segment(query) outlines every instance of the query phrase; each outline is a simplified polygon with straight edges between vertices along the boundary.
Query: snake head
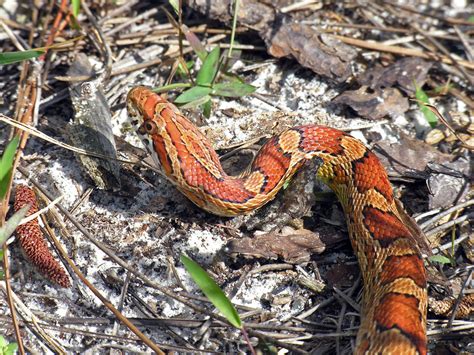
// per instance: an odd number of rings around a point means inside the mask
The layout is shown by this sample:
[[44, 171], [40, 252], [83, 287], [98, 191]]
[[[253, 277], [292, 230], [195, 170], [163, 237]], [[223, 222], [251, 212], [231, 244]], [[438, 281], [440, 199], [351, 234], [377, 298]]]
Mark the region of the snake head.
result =
[[165, 123], [160, 114], [162, 107], [172, 105], [159, 95], [148, 88], [143, 86], [138, 86], [131, 89], [128, 94], [126, 102], [129, 119], [132, 126], [141, 140], [145, 148], [152, 157], [156, 164], [156, 168], [161, 171], [162, 165], [157, 153], [160, 149], [162, 144], [162, 132], [165, 131]]
[[148, 99], [154, 93], [148, 88], [143, 86], [139, 86], [131, 89], [128, 94], [126, 102], [127, 106], [128, 115], [132, 125], [137, 132], [139, 128], [143, 123], [144, 121], [144, 111], [143, 109]]
[[127, 96], [127, 108], [128, 114], [131, 124], [142, 140], [148, 136], [152, 135], [158, 132], [157, 123], [157, 116], [155, 111], [157, 104], [162, 104], [168, 102], [148, 88], [143, 86], [137, 86], [130, 90]]

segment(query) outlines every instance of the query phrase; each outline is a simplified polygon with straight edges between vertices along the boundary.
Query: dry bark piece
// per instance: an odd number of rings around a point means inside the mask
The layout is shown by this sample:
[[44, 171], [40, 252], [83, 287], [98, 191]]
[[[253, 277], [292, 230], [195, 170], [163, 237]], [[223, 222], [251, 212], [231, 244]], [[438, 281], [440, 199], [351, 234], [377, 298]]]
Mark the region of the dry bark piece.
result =
[[390, 176], [409, 176], [415, 173], [424, 172], [430, 162], [442, 164], [452, 161], [455, 157], [451, 155], [442, 153], [435, 148], [419, 140], [409, 137], [405, 135], [401, 135], [399, 141], [393, 144], [383, 141], [378, 142], [374, 148], [378, 157], [386, 168]]
[[[116, 149], [111, 124], [111, 115], [107, 100], [103, 92], [100, 78], [78, 84], [74, 83], [69, 88], [71, 98], [75, 113], [73, 121], [69, 128], [69, 132], [70, 138], [73, 144], [87, 150], [95, 152], [109, 157], [116, 158]], [[121, 185], [120, 180], [120, 166], [117, 161], [110, 159], [103, 159], [91, 157], [83, 155], [76, 155], [82, 164], [84, 171], [90, 176], [97, 186], [102, 189], [119, 190]], [[68, 71], [68, 75], [73, 77], [82, 76], [93, 76], [94, 72], [85, 54], [80, 53]]]
[[379, 120], [387, 116], [396, 117], [401, 115], [408, 110], [409, 106], [407, 98], [402, 96], [402, 95], [396, 88], [377, 89], [373, 91], [366, 86], [363, 86], [357, 90], [346, 91], [332, 101], [336, 104], [344, 104], [350, 107], [364, 118], [375, 120]]
[[[64, 288], [70, 288], [70, 283], [69, 278], [63, 268], [54, 258], [50, 251], [39, 226], [37, 219], [31, 221], [17, 227], [16, 232], [20, 246], [30, 261], [39, 271], [43, 275]], [[30, 203], [31, 206], [26, 216], [28, 216], [37, 212], [38, 208], [35, 194], [32, 189], [25, 185], [18, 185], [16, 189], [14, 206], [14, 210], [17, 211]]]
[[[248, 26], [258, 31], [262, 31], [268, 28], [275, 19], [276, 13], [273, 7], [256, 0], [241, 0], [239, 5], [238, 22]], [[186, 0], [187, 5], [209, 18], [218, 20], [229, 24], [232, 22], [233, 16], [234, 0], [228, 0], [216, 1], [210, 0]]]
[[[282, 15], [276, 16], [277, 11], [273, 6], [254, 0], [241, 0], [237, 17], [239, 24], [247, 26], [259, 32], [260, 36], [265, 40], [270, 54], [276, 57], [292, 56], [303, 66], [309, 68], [319, 75], [329, 78], [337, 82], [345, 82], [351, 74], [351, 63], [357, 54], [355, 49], [328, 35], [320, 33], [309, 25], [293, 24], [294, 20], [288, 15]], [[231, 24], [233, 16], [233, 0], [218, 1], [206, 0], [191, 0], [186, 3], [192, 8], [210, 18]]]
[[426, 143], [431, 145], [435, 145], [452, 135], [452, 133], [447, 129], [441, 129], [435, 128], [428, 132], [425, 138]]
[[330, 267], [325, 274], [324, 277], [327, 281], [328, 287], [332, 288], [333, 287], [341, 288], [350, 287], [360, 272], [358, 267], [354, 267], [354, 265], [342, 264], [335, 264]]
[[286, 262], [293, 264], [298, 264], [304, 262], [309, 261], [312, 253], [320, 254], [326, 250], [329, 245], [339, 242], [344, 238], [336, 238], [329, 236], [321, 238], [320, 234], [304, 229], [294, 231], [284, 230], [280, 233], [266, 233], [250, 238], [236, 239], [229, 242], [227, 249], [230, 254], [238, 254], [248, 258], [282, 259]]
[[461, 234], [468, 234], [469, 236], [468, 238], [461, 243], [462, 249], [463, 248], [466, 255], [466, 256], [471, 263], [474, 263], [474, 233], [472, 233], [471, 227], [470, 223], [465, 223], [460, 226], [460, 230]]
[[412, 57], [408, 57], [397, 60], [395, 63], [383, 68], [380, 64], [376, 64], [374, 67], [370, 68], [360, 75], [356, 80], [363, 86], [367, 86], [375, 90], [376, 89], [386, 88], [398, 86], [406, 95], [413, 95], [416, 89], [415, 84], [420, 87], [424, 86], [428, 72], [433, 64], [420, 58]]
[[266, 40], [268, 47], [268, 52], [272, 55], [278, 58], [291, 55], [303, 66], [309, 68], [319, 75], [329, 78], [337, 82], [344, 82], [351, 76], [351, 63], [358, 53], [351, 47], [328, 35], [319, 32], [313, 28], [307, 25], [297, 24], [289, 25], [285, 24], [274, 30], [270, 34], [266, 36]]
[[450, 207], [455, 201], [461, 200], [467, 192], [467, 176], [469, 176], [469, 171], [470, 165], [468, 159], [462, 158], [455, 160], [455, 156], [442, 153], [437, 149], [422, 141], [418, 140], [402, 135], [399, 142], [395, 144], [390, 144], [386, 142], [379, 142], [375, 148], [377, 154], [382, 163], [386, 168], [390, 176], [417, 177], [426, 179], [431, 193], [428, 195], [429, 207], [430, 209]]
[[428, 185], [430, 190], [429, 201], [429, 209], [447, 208], [457, 201], [461, 201], [467, 194], [469, 189], [469, 185], [468, 176], [470, 176], [470, 170], [472, 166], [470, 160], [464, 158], [460, 158], [455, 161], [441, 164], [429, 164], [430, 175], [428, 179]]

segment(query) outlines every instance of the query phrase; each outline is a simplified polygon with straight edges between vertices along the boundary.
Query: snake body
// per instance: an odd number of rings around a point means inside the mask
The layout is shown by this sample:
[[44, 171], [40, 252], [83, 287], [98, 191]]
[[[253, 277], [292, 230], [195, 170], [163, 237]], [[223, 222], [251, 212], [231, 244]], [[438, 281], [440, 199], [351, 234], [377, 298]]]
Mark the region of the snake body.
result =
[[337, 129], [319, 125], [309, 125], [293, 127], [270, 139], [262, 147], [246, 171], [238, 176], [229, 176], [223, 170], [216, 153], [207, 139], [175, 106], [145, 87], [135, 87], [127, 95], [127, 108], [132, 122], [146, 147], [165, 176], [186, 196], [198, 206], [214, 214], [225, 216], [244, 214], [260, 207], [272, 199], [281, 188], [305, 162], [318, 157], [323, 162], [316, 173], [318, 178], [327, 184], [336, 194], [344, 210], [351, 242], [359, 263], [364, 285], [361, 313], [361, 323], [356, 341], [356, 354], [427, 354], [426, 326], [427, 296], [426, 275], [421, 253], [414, 240], [413, 232], [403, 221], [400, 210], [396, 205], [391, 185], [386, 172], [376, 156], [357, 139]]

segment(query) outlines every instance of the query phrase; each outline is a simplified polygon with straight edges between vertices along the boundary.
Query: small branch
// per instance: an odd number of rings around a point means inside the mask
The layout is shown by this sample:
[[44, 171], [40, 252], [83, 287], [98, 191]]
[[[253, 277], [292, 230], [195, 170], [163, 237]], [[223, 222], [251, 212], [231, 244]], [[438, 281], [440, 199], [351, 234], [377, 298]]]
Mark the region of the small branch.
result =
[[3, 257], [4, 277], [6, 292], [7, 300], [9, 307], [11, 313], [12, 321], [18, 346], [18, 350], [21, 355], [25, 354], [25, 352], [21, 335], [18, 322], [16, 313], [16, 309], [12, 297], [12, 292], [10, 282], [10, 277], [8, 257], [8, 247], [6, 242], [3, 247]]
[[[454, 65], [453, 61], [448, 57], [436, 55], [431, 53], [427, 53], [421, 50], [417, 49], [407, 48], [396, 46], [391, 46], [383, 44], [378, 42], [370, 41], [366, 41], [348, 37], [336, 35], [333, 35], [333, 37], [347, 44], [380, 52], [385, 52], [416, 57], [420, 57], [425, 59], [434, 60], [439, 60], [446, 64]], [[470, 69], [474, 69], [474, 63], [469, 61], [463, 60], [456, 61], [458, 64]]]

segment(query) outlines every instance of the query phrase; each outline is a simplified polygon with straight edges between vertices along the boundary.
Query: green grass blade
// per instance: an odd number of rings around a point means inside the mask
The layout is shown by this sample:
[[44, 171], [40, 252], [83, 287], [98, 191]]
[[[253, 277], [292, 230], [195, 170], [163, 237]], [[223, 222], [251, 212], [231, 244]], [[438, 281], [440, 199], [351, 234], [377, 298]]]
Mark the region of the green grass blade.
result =
[[240, 0], [235, 0], [233, 19], [231, 36], [230, 43], [230, 47], [228, 53], [228, 58], [231, 58], [234, 44], [236, 28], [237, 24], [237, 15], [239, 11]]
[[181, 255], [181, 261], [190, 275], [205, 295], [213, 304], [226, 318], [231, 324], [237, 328], [242, 329], [242, 324], [240, 318], [236, 310], [230, 301], [212, 278], [207, 273], [204, 269], [191, 259], [184, 255]]
[[217, 73], [219, 65], [220, 49], [219, 47], [215, 47], [207, 56], [202, 65], [197, 75], [196, 80], [197, 84], [203, 86], [210, 86], [213, 81], [215, 76]]
[[235, 82], [225, 83], [219, 83], [214, 85], [212, 93], [214, 95], [228, 97], [241, 97], [253, 93], [257, 88], [251, 85], [236, 81]]
[[169, 3], [172, 7], [176, 14], [179, 14], [179, 0], [169, 0]]
[[18, 351], [18, 347], [17, 343], [10, 343], [6, 346], [5, 351], [5, 355], [14, 355]]
[[433, 255], [428, 258], [431, 262], [434, 262], [442, 264], [450, 264], [451, 262], [451, 260], [445, 256], [443, 255]]
[[208, 54], [204, 46], [196, 35], [191, 31], [189, 29], [186, 25], [182, 24], [181, 29], [190, 45], [193, 49], [202, 62], [204, 62]]
[[15, 154], [19, 141], [19, 137], [15, 136], [9, 143], [5, 149], [3, 155], [0, 160], [0, 180], [1, 180], [7, 175], [9, 171], [12, 167]]
[[185, 109], [190, 109], [195, 108], [199, 106], [203, 105], [207, 102], [211, 100], [211, 96], [207, 95], [204, 96], [194, 101], [189, 102], [181, 106], [180, 107], [180, 108]]
[[73, 16], [77, 19], [78, 16], [80, 11], [80, 0], [73, 0], [71, 1], [72, 5], [72, 8]]
[[432, 128], [436, 127], [438, 120], [435, 114], [424, 105], [425, 104], [430, 104], [428, 96], [415, 82], [415, 89], [416, 87], [415, 96], [418, 101], [418, 103], [419, 107], [425, 118]]
[[43, 49], [37, 49], [35, 50], [31, 50], [12, 52], [8, 52], [0, 53], [0, 65], [5, 65], [14, 63], [38, 57], [46, 51]]
[[174, 103], [182, 104], [197, 100], [211, 93], [212, 89], [210, 87], [196, 86], [185, 91], [174, 100]]
[[12, 172], [12, 170], [10, 169], [2, 180], [0, 180], [0, 203], [6, 195], [10, 183]]
[[211, 114], [212, 104], [211, 105], [211, 100], [209, 99], [202, 105], [204, 117], [209, 118]]
[[13, 215], [6, 222], [4, 226], [0, 227], [0, 245], [4, 245], [2, 244], [12, 235], [16, 228], [24, 217], [25, 217], [30, 207], [31, 206], [27, 205], [19, 210]]
[[12, 172], [12, 168], [16, 150], [19, 142], [19, 136], [15, 136], [9, 143], [5, 149], [3, 155], [0, 159], [0, 201], [4, 198], [8, 189]]
[[191, 87], [191, 83], [172, 83], [174, 84], [170, 84], [158, 87], [152, 89], [152, 91], [156, 93], [160, 93], [169, 91], [182, 88], [187, 88]]

